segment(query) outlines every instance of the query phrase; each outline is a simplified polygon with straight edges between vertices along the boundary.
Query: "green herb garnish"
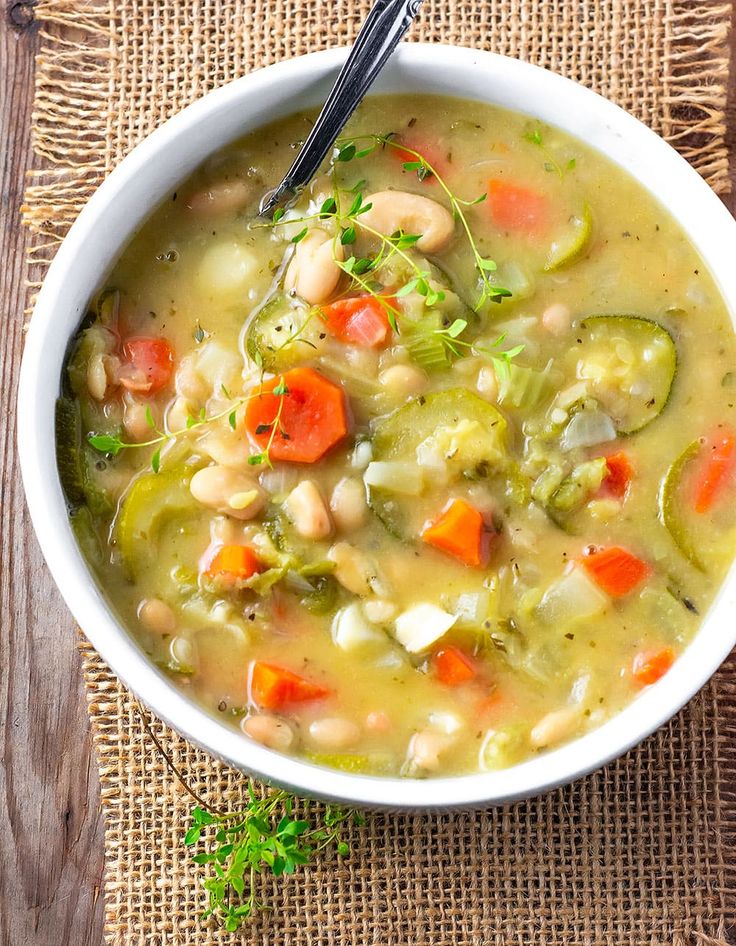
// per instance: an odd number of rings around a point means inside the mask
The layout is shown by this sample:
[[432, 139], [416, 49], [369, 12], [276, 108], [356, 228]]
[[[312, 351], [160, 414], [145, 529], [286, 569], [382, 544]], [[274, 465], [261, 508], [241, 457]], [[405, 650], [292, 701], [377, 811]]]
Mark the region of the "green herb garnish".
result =
[[540, 128], [536, 127], [523, 134], [523, 139], [532, 144], [540, 149], [544, 157], [544, 167], [545, 171], [556, 174], [562, 180], [566, 172], [574, 169], [576, 165], [576, 158], [571, 158], [565, 163], [564, 167], [558, 162], [553, 154], [547, 147], [544, 142], [543, 136]]
[[210, 901], [202, 918], [215, 917], [227, 932], [235, 932], [255, 911], [268, 908], [257, 896], [257, 876], [267, 871], [277, 877], [293, 874], [298, 867], [308, 864], [318, 853], [332, 846], [341, 857], [349, 853], [349, 847], [341, 833], [348, 824], [363, 825], [364, 819], [356, 812], [327, 805], [321, 821], [298, 817], [294, 812], [299, 801], [283, 790], [271, 790], [259, 797], [250, 781], [248, 787], [249, 800], [243, 809], [220, 814], [198, 805], [191, 810], [191, 823], [183, 841], [188, 848], [206, 841], [207, 849], [193, 855], [192, 859], [196, 864], [211, 867], [210, 875], [202, 882]]
[[247, 401], [257, 395], [251, 395], [240, 399], [233, 405], [214, 415], [207, 416], [203, 407], [196, 417], [188, 414], [185, 428], [178, 431], [170, 432], [160, 430], [154, 420], [150, 407], [146, 408], [146, 421], [157, 436], [146, 441], [140, 442], [131, 442], [123, 441], [118, 435], [88, 433], [87, 438], [88, 442], [94, 449], [103, 454], [117, 456], [122, 450], [152, 447], [158, 447], [151, 459], [151, 465], [154, 472], [158, 473], [160, 468], [161, 454], [161, 449], [165, 443], [175, 440], [197, 428], [213, 423], [227, 416], [231, 427], [235, 429], [236, 414], [239, 407]]
[[281, 424], [281, 420], [285, 399], [290, 392], [281, 375], [277, 384], [271, 392], [279, 399], [278, 408], [273, 420], [268, 423], [258, 425], [255, 432], [257, 436], [269, 432], [269, 438], [265, 448], [261, 453], [249, 456], [247, 461], [251, 465], [259, 465], [264, 464], [271, 467], [270, 452], [277, 432], [282, 439], [288, 440], [290, 437]]

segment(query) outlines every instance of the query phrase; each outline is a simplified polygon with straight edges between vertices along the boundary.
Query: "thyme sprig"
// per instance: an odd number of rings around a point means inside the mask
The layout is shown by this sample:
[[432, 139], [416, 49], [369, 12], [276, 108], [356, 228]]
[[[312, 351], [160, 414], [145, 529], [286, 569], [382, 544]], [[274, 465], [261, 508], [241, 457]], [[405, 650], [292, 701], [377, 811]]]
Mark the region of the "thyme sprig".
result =
[[[461, 199], [452, 191], [434, 166], [419, 152], [403, 145], [390, 135], [365, 134], [349, 139], [338, 139], [336, 143], [338, 150], [338, 160], [344, 161], [371, 153], [377, 147], [390, 147], [412, 156], [413, 160], [402, 163], [405, 170], [416, 172], [421, 181], [430, 175], [436, 180], [448, 200], [454, 216], [459, 221], [467, 239], [481, 283], [481, 293], [474, 307], [477, 312], [487, 301], [500, 302], [511, 295], [510, 291], [492, 283], [489, 274], [497, 271], [497, 264], [492, 259], [482, 256], [478, 249], [463, 207], [470, 207], [480, 203], [487, 199], [487, 195], [483, 194], [472, 200]], [[355, 141], [369, 140], [373, 142], [373, 147], [358, 151]], [[350, 144], [354, 149], [351, 158], [339, 157]]]
[[[165, 443], [174, 441], [200, 427], [214, 423], [227, 417], [231, 429], [235, 430], [237, 425], [237, 410], [255, 395], [250, 395], [239, 399], [222, 411], [208, 417], [203, 407], [196, 416], [188, 414], [185, 427], [177, 431], [169, 431], [161, 430], [154, 420], [150, 406], [146, 406], [146, 420], [150, 428], [157, 436], [145, 441], [135, 442], [124, 441], [118, 435], [88, 433], [87, 438], [89, 445], [99, 452], [108, 455], [116, 456], [124, 450], [158, 447], [151, 459], [151, 466], [156, 473], [160, 467], [161, 449]], [[230, 394], [223, 389], [222, 393], [229, 398]]]
[[[257, 227], [274, 227], [298, 224], [307, 225], [312, 222], [334, 219], [338, 225], [333, 256], [341, 269], [352, 278], [355, 284], [374, 295], [373, 291], [360, 277], [371, 271], [376, 272], [396, 254], [409, 266], [412, 276], [406, 287], [402, 287], [396, 295], [417, 291], [424, 295], [426, 306], [431, 307], [444, 299], [444, 293], [429, 287], [429, 273], [422, 269], [405, 251], [421, 240], [421, 234], [408, 234], [400, 230], [388, 237], [359, 218], [373, 206], [363, 198], [362, 188], [366, 182], [362, 179], [351, 189], [355, 196], [348, 210], [343, 215], [337, 181], [337, 165], [368, 156], [378, 147], [393, 147], [414, 159], [403, 163], [405, 170], [415, 171], [422, 181], [431, 174], [437, 181], [449, 202], [453, 215], [460, 223], [468, 242], [481, 283], [481, 293], [474, 307], [477, 312], [488, 301], [499, 302], [512, 295], [510, 291], [493, 283], [490, 275], [498, 270], [495, 261], [480, 254], [464, 210], [485, 200], [487, 195], [483, 194], [472, 200], [466, 200], [455, 195], [438, 172], [420, 152], [405, 147], [388, 135], [366, 134], [350, 139], [338, 139], [332, 162], [333, 195], [324, 201], [318, 212], [288, 219], [282, 211], [275, 213], [271, 221], [257, 225]], [[337, 241], [343, 246], [353, 245], [357, 236], [356, 227], [379, 241], [381, 245], [379, 253], [374, 257], [357, 258], [352, 255], [345, 261], [337, 250]], [[397, 310], [383, 301], [393, 328], [398, 332]], [[308, 227], [304, 225], [302, 230], [292, 238], [290, 242], [299, 242], [306, 234]], [[369, 147], [358, 148], [357, 141], [370, 141]]]
[[459, 337], [467, 327], [467, 321], [463, 319], [456, 319], [449, 326], [433, 330], [432, 334], [438, 336], [442, 341], [447, 351], [455, 357], [461, 357], [465, 354], [472, 354], [489, 356], [500, 382], [509, 379], [509, 368], [513, 361], [525, 348], [522, 343], [505, 350], [501, 348], [506, 338], [505, 332], [489, 345], [480, 344], [476, 341], [469, 342]]
[[[333, 258], [336, 264], [352, 281], [354, 285], [376, 298], [385, 310], [392, 328], [398, 335], [400, 331], [398, 320], [402, 313], [389, 301], [391, 297], [378, 292], [363, 277], [369, 273], [377, 273], [395, 255], [399, 256], [410, 269], [412, 275], [408, 282], [392, 295], [399, 297], [415, 291], [424, 296], [425, 303], [429, 309], [445, 299], [445, 293], [429, 286], [430, 273], [417, 264], [405, 251], [421, 240], [421, 234], [409, 234], [399, 230], [388, 236], [365, 223], [359, 216], [372, 206], [364, 203], [362, 193], [358, 193], [349, 210], [343, 216], [337, 191], [335, 196], [324, 201], [319, 212], [285, 220], [282, 213], [269, 223], [257, 224], [258, 228], [300, 224], [334, 218], [338, 224], [333, 241]], [[352, 246], [357, 238], [356, 227], [378, 240], [381, 245], [376, 256], [357, 257], [352, 254], [344, 260], [337, 247]], [[306, 323], [280, 348], [297, 338], [306, 327]], [[292, 240], [303, 239], [304, 228]]]
[[248, 457], [248, 465], [265, 465], [272, 469], [270, 454], [277, 433], [284, 440], [290, 439], [290, 435], [285, 431], [281, 423], [285, 399], [290, 393], [282, 375], [271, 392], [278, 398], [278, 405], [276, 413], [272, 421], [257, 426], [255, 431], [256, 437], [268, 432], [269, 436], [266, 446], [262, 452]]
[[257, 895], [257, 877], [266, 871], [277, 877], [293, 874], [297, 868], [310, 862], [318, 854], [332, 846], [341, 857], [349, 854], [349, 847], [342, 834], [349, 824], [362, 825], [365, 821], [357, 812], [327, 805], [321, 821], [312, 822], [295, 814], [295, 799], [284, 790], [271, 790], [261, 797], [256, 792], [252, 782], [248, 783], [248, 801], [244, 808], [232, 812], [218, 813], [198, 805], [191, 810], [191, 822], [183, 842], [189, 848], [206, 841], [206, 849], [195, 854], [191, 858], [196, 864], [209, 867], [212, 871], [202, 884], [208, 895], [208, 906], [202, 918], [214, 917], [228, 932], [235, 932], [253, 912], [269, 908]]
[[[258, 877], [267, 871], [277, 877], [294, 873], [298, 867], [309, 863], [320, 853], [332, 847], [339, 856], [346, 856], [350, 849], [343, 832], [351, 825], [361, 828], [366, 821], [357, 811], [334, 806], [315, 809], [311, 802], [302, 802], [286, 791], [262, 787], [258, 792], [253, 781], [248, 779], [244, 807], [231, 811], [223, 811], [213, 806], [188, 780], [154, 730], [147, 712], [136, 699], [134, 704], [143, 727], [156, 747], [169, 771], [196, 803], [190, 811], [190, 820], [183, 838], [183, 845], [193, 851], [192, 862], [208, 869], [202, 883], [208, 897], [208, 905], [203, 918], [212, 917], [229, 932], [235, 932], [255, 911], [269, 908], [257, 895]], [[299, 804], [301, 817], [295, 815]]]

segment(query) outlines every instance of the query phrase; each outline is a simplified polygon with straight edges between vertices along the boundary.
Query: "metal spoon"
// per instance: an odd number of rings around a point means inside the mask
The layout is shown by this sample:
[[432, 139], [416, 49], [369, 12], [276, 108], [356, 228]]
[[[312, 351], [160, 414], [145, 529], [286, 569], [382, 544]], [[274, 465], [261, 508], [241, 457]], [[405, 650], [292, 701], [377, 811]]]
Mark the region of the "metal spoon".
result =
[[368, 15], [317, 119], [295, 160], [278, 186], [264, 195], [260, 207], [260, 215], [271, 217], [276, 209], [292, 200], [317, 172], [342, 129], [363, 98], [395, 48], [410, 26], [423, 0], [377, 0]]

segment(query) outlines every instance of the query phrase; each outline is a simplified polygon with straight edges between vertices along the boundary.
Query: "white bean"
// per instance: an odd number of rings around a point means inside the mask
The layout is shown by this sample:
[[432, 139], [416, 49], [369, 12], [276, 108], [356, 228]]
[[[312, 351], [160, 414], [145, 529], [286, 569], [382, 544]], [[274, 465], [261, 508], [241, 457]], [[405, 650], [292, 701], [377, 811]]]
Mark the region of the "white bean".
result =
[[415, 245], [420, 252], [432, 253], [442, 249], [449, 241], [454, 231], [454, 220], [447, 209], [433, 200], [423, 196], [400, 191], [382, 191], [370, 195], [365, 202], [372, 205], [370, 209], [360, 216], [359, 221], [388, 237], [399, 230], [412, 235], [422, 235]]
[[355, 744], [360, 736], [360, 729], [354, 722], [340, 717], [329, 717], [312, 722], [308, 729], [311, 740], [320, 747], [332, 749], [343, 749]]
[[346, 542], [339, 542], [332, 546], [327, 557], [336, 564], [334, 577], [349, 591], [356, 595], [367, 596], [372, 593], [372, 584], [377, 581], [377, 570], [373, 562], [360, 550]]
[[105, 368], [104, 360], [105, 356], [102, 354], [96, 354], [91, 357], [87, 366], [87, 387], [90, 394], [94, 399], [100, 401], [105, 398], [107, 387], [107, 374]]
[[220, 182], [196, 192], [185, 200], [186, 207], [198, 215], [209, 216], [238, 211], [248, 203], [253, 195], [253, 187], [240, 180]]
[[243, 732], [255, 741], [269, 748], [280, 751], [287, 751], [295, 741], [295, 734], [291, 726], [284, 720], [268, 714], [261, 714], [249, 717], [241, 721], [241, 728]]
[[441, 765], [440, 755], [450, 747], [454, 740], [450, 735], [427, 729], [414, 734], [409, 744], [408, 759], [410, 765], [424, 771], [437, 771]]
[[572, 321], [572, 313], [568, 306], [561, 303], [554, 303], [544, 310], [541, 317], [541, 321], [544, 328], [553, 335], [561, 335], [569, 329]]
[[342, 261], [343, 255], [342, 245], [338, 242], [335, 246], [332, 235], [321, 229], [316, 228], [309, 231], [305, 237], [298, 243], [285, 275], [284, 285], [287, 292], [293, 291], [308, 303], [316, 305], [327, 301], [336, 288], [342, 272], [336, 261], [335, 256]]
[[176, 617], [170, 606], [160, 599], [156, 598], [142, 600], [138, 610], [138, 618], [146, 629], [163, 635], [173, 632], [176, 627]]
[[344, 477], [334, 487], [330, 500], [330, 507], [335, 525], [338, 529], [347, 532], [360, 528], [365, 522], [368, 510], [364, 484], [357, 479], [352, 477]]
[[198, 658], [196, 646], [192, 640], [183, 636], [177, 636], [171, 639], [169, 647], [169, 652], [174, 663], [189, 671], [196, 669]]
[[373, 733], [384, 734], [390, 732], [392, 728], [392, 723], [388, 714], [381, 710], [376, 710], [368, 713], [366, 717], [365, 724], [367, 730]]
[[259, 513], [265, 504], [266, 495], [252, 475], [236, 470], [216, 465], [212, 465], [196, 472], [190, 481], [190, 490], [195, 499], [204, 505], [236, 518], [244, 520], [251, 519]]
[[363, 440], [356, 444], [351, 459], [351, 466], [357, 470], [365, 470], [372, 460], [372, 447], [371, 442], [367, 440]]
[[477, 372], [482, 364], [481, 360], [475, 356], [468, 356], [457, 360], [453, 364], [453, 372], [464, 377], [469, 378]]
[[87, 385], [90, 395], [95, 399], [101, 401], [105, 398], [109, 389], [115, 387], [119, 383], [118, 376], [120, 365], [119, 359], [115, 356], [103, 353], [96, 353], [90, 357], [87, 368]]
[[540, 719], [532, 729], [529, 737], [531, 745], [537, 748], [547, 747], [558, 743], [573, 733], [579, 723], [582, 711], [580, 705], [574, 705], [550, 712]]
[[416, 394], [426, 389], [428, 378], [422, 370], [412, 365], [396, 364], [380, 372], [379, 381], [389, 393], [400, 396]]
[[118, 342], [116, 336], [108, 329], [100, 325], [92, 325], [85, 333], [85, 342], [91, 352], [87, 365], [86, 380], [89, 393], [95, 399], [100, 401], [105, 398], [108, 388], [118, 384], [117, 374], [119, 367], [119, 359], [112, 354]]
[[332, 533], [332, 524], [330, 515], [317, 485], [311, 480], [302, 480], [290, 493], [284, 503], [284, 508], [288, 516], [293, 523], [297, 532], [304, 538], [313, 539], [323, 539]]
[[131, 439], [136, 442], [141, 442], [151, 438], [152, 430], [147, 419], [147, 406], [126, 393], [123, 400], [123, 426], [126, 432]]

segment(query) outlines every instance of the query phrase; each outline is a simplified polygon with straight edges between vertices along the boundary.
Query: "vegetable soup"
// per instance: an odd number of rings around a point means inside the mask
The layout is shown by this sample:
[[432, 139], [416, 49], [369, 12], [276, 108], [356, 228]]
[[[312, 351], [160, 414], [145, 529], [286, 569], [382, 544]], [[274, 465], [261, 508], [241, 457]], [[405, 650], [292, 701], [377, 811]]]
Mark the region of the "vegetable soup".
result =
[[291, 161], [314, 116], [298, 113], [216, 153], [157, 209], [124, 250], [94, 301], [70, 353], [56, 420], [59, 466], [77, 539], [104, 592], [151, 660], [206, 708], [259, 744], [350, 772], [421, 777], [486, 771], [513, 765], [595, 728], [666, 674], [696, 631], [732, 560], [736, 530], [736, 344], [727, 308], [684, 232], [636, 181], [583, 143], [522, 115], [472, 102], [427, 96], [369, 98], [353, 119], [320, 177], [273, 220], [258, 218], [258, 201]]

